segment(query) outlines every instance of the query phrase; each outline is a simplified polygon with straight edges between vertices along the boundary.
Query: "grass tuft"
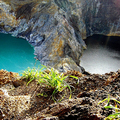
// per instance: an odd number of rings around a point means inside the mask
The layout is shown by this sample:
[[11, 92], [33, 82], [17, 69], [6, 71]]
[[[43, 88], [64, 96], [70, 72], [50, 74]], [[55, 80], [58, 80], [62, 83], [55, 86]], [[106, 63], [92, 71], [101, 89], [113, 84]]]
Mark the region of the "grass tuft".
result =
[[[99, 102], [98, 105], [101, 103], [105, 102], [106, 100], [107, 102], [107, 104], [103, 107], [106, 109], [114, 109], [115, 111], [115, 113], [110, 115], [104, 119], [107, 120], [120, 120], [120, 108], [117, 107], [117, 103], [120, 104], [120, 101], [117, 100], [113, 98], [110, 98], [110, 95], [107, 96], [109, 97]], [[110, 105], [110, 103], [109, 103], [111, 100], [115, 102], [115, 106]]]
[[[65, 97], [67, 88], [69, 89], [70, 93], [69, 99], [70, 99], [72, 95], [72, 91], [70, 86], [69, 84], [65, 82], [65, 79], [69, 76], [63, 76], [65, 75], [61, 74], [57, 71], [52, 68], [48, 71], [50, 72], [47, 72], [42, 70], [46, 67], [45, 66], [41, 69], [31, 68], [26, 69], [22, 74], [23, 78], [25, 78], [27, 81], [27, 85], [34, 80], [37, 80], [40, 85], [53, 90], [52, 94], [52, 98], [54, 102], [58, 101], [59, 102]], [[58, 92], [59, 93], [63, 92], [64, 90], [64, 95], [62, 96], [60, 100], [56, 100], [55, 96]], [[45, 94], [40, 93], [40, 94], [37, 95], [44, 96], [48, 96]], [[75, 77], [73, 76], [72, 76], [73, 78]]]

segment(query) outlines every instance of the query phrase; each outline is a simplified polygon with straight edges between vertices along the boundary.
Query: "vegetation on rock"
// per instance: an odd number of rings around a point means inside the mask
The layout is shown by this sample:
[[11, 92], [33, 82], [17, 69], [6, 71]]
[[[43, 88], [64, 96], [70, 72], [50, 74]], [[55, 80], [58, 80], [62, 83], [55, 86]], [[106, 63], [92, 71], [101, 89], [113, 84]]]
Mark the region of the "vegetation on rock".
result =
[[[68, 88], [70, 92], [70, 94], [69, 98], [71, 98], [72, 93], [71, 86], [66, 82], [65, 81], [65, 80], [68, 76], [63, 74], [64, 73], [60, 73], [56, 70], [52, 68], [51, 69], [47, 71], [48, 70], [44, 71], [46, 70], [43, 71], [43, 69], [47, 67], [44, 66], [43, 68], [39, 69], [33, 68], [29, 68], [25, 70], [22, 74], [22, 77], [28, 81], [27, 84], [27, 85], [34, 80], [36, 80], [38, 83], [39, 84], [44, 87], [46, 87], [46, 89], [49, 89], [53, 90], [52, 97], [52, 98], [54, 101], [55, 102], [58, 100], [55, 100], [55, 94], [59, 92], [59, 93], [64, 91], [65, 93], [59, 101], [58, 99], [59, 103], [64, 97], [66, 93], [66, 89]], [[45, 95], [42, 93], [40, 93], [37, 95], [46, 96], [46, 93]], [[71, 77], [77, 79], [79, 78], [76, 77], [71, 75], [71, 76], [68, 77]]]
[[[34, 76], [34, 75], [38, 77], [35, 77], [30, 77], [25, 76], [23, 77], [19, 76], [10, 78], [9, 75], [13, 75], [1, 69], [0, 74], [3, 78], [8, 78], [7, 82], [6, 83], [6, 79], [0, 79], [1, 83], [0, 88], [0, 119], [13, 119], [11, 118], [18, 119], [26, 120], [29, 119], [34, 120], [53, 119], [58, 120], [56, 119], [65, 120], [72, 119], [77, 120], [75, 119], [84, 120], [102, 120], [106, 118], [106, 120], [110, 119], [108, 118], [119, 120], [120, 98], [119, 99], [120, 93], [120, 69], [116, 72], [112, 72], [101, 75], [99, 74], [90, 74], [86, 73], [82, 74], [77, 71], [69, 71], [66, 73], [64, 73], [63, 79], [66, 75], [68, 77], [63, 80], [64, 82], [68, 84], [60, 84], [66, 87], [62, 89], [57, 86], [55, 86], [51, 87], [49, 82], [48, 82], [51, 78], [50, 74], [56, 75], [54, 74], [59, 75], [58, 74], [62, 76], [62, 74], [58, 73], [52, 69], [49, 70], [46, 70], [42, 71], [41, 77], [43, 81], [39, 83], [39, 75], [40, 74], [36, 75], [38, 71], [34, 70], [33, 71], [35, 72], [28, 71]], [[67, 99], [70, 97], [70, 89], [66, 86], [69, 85], [71, 89], [72, 93], [72, 95], [71, 99]], [[56, 77], [60, 78], [56, 76], [52, 78], [56, 80], [57, 83]], [[57, 92], [55, 90], [55, 94], [53, 94], [53, 92], [56, 88]], [[52, 98], [53, 97], [56, 102], [55, 104]], [[105, 106], [106, 103], [103, 101], [107, 101], [108, 104]], [[107, 98], [107, 97], [109, 93], [110, 97]], [[49, 79], [48, 81], [46, 78], [47, 76]], [[76, 77], [71, 77], [71, 76], [75, 76]], [[32, 78], [30, 82], [30, 78]], [[33, 78], [36, 80], [32, 80]], [[78, 79], [75, 78], [78, 77]], [[3, 73], [8, 73], [6, 74]]]
[[[98, 103], [99, 104], [105, 101], [107, 101], [107, 104], [103, 107], [106, 109], [114, 109], [115, 111], [115, 113], [114, 114], [110, 114], [109, 116], [104, 119], [107, 120], [119, 120], [120, 118], [120, 108], [118, 108], [117, 102], [120, 106], [120, 101], [119, 101], [114, 98], [110, 98], [110, 95], [107, 96], [109, 97], [103, 100]], [[110, 105], [110, 101], [114, 101], [115, 107], [111, 104]]]

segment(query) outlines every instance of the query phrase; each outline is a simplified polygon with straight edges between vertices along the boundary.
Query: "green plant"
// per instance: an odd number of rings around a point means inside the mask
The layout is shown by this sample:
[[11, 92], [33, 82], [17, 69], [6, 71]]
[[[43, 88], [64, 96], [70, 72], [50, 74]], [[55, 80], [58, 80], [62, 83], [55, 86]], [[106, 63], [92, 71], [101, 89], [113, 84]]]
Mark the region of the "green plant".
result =
[[[120, 120], [120, 109], [118, 108], [116, 103], [119, 103], [120, 105], [120, 101], [117, 100], [113, 98], [110, 98], [110, 95], [107, 96], [109, 97], [99, 102], [98, 105], [103, 102], [106, 101], [107, 101], [107, 104], [103, 107], [106, 109], [107, 109], [111, 108], [115, 110], [115, 113], [110, 115], [104, 119], [107, 120]], [[110, 100], [113, 100], [115, 103], [115, 107], [109, 104]]]
[[39, 67], [37, 70], [35, 67], [33, 68], [28, 67], [26, 70], [21, 73], [23, 78], [24, 78], [28, 81], [27, 84], [27, 85], [32, 81], [38, 78], [41, 71], [42, 74], [42, 70], [46, 67], [43, 66], [40, 70]]
[[[49, 73], [43, 72], [42, 71], [42, 75], [40, 72], [39, 76], [38, 83], [47, 87], [53, 89], [52, 98], [54, 101], [55, 102], [56, 102], [55, 98], [55, 94], [58, 92], [62, 92], [66, 90], [67, 87], [70, 91], [70, 97], [68, 98], [71, 98], [72, 93], [70, 85], [68, 85], [64, 80], [69, 76], [64, 76], [64, 75], [59, 73], [52, 68]], [[61, 101], [64, 97], [66, 95], [63, 95], [61, 99], [58, 101]]]
[[[42, 85], [40, 86], [45, 86], [46, 88], [51, 89], [53, 90], [52, 97], [52, 98], [54, 101], [55, 102], [56, 102], [55, 97], [56, 93], [60, 93], [64, 91], [65, 93], [62, 97], [58, 102], [62, 100], [65, 96], [67, 88], [69, 89], [70, 93], [69, 99], [70, 97], [71, 99], [72, 93], [72, 92], [71, 88], [69, 84], [65, 82], [65, 79], [69, 76], [63, 76], [65, 75], [61, 74], [52, 68], [48, 71], [50, 72], [48, 73], [45, 71], [42, 70], [46, 67], [44, 65], [43, 68], [39, 69], [33, 68], [28, 68], [22, 73], [22, 77], [26, 79], [27, 81], [27, 86], [31, 81], [36, 80], [38, 81], [38, 84]], [[38, 95], [46, 97], [48, 95], [41, 93], [38, 94]], [[77, 79], [78, 78], [74, 76], [70, 76], [72, 77]]]
[[41, 93], [37, 94], [37, 96], [47, 97], [49, 96], [45, 93]]

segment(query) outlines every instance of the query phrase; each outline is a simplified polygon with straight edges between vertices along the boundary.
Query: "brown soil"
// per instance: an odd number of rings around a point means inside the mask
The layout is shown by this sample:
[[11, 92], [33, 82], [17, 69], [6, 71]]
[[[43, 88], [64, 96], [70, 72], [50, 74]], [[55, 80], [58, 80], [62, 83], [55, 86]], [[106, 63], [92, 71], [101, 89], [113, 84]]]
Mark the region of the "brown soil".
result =
[[[115, 112], [114, 110], [110, 109], [104, 109], [105, 102], [98, 105], [98, 102], [108, 97], [109, 93], [110, 97], [114, 98], [120, 101], [120, 69], [116, 72], [112, 72], [101, 75], [99, 74], [91, 74], [86, 72], [83, 74], [80, 73], [75, 71], [69, 71], [64, 75], [71, 75], [79, 77], [79, 79], [71, 78], [70, 77], [65, 80], [71, 87], [72, 91], [72, 97], [73, 98], [69, 99], [70, 93], [69, 89], [67, 89], [61, 93], [57, 93], [55, 97], [57, 102], [58, 101], [62, 98], [60, 97], [65, 95], [65, 96], [62, 101], [58, 103], [54, 103], [53, 99], [52, 98], [52, 94], [53, 90], [39, 85], [36, 80], [33, 80], [27, 87], [26, 84], [26, 80], [18, 76], [15, 76], [16, 74], [1, 70], [0, 73], [0, 77], [7, 78], [6, 76], [10, 76], [10, 74], [13, 76], [8, 79], [0, 79], [0, 88], [5, 88], [7, 89], [10, 96], [12, 96], [31, 95], [30, 100], [30, 106], [28, 110], [24, 111], [20, 114], [6, 114], [5, 111], [7, 108], [6, 109], [2, 108], [3, 102], [5, 105], [5, 99], [4, 94], [2, 90], [0, 90], [0, 102], [1, 100], [0, 109], [0, 118], [5, 120], [8, 119], [23, 120], [23, 119], [27, 120], [28, 119], [33, 120], [31, 119], [38, 120], [47, 120], [48, 118], [51, 120], [65, 119], [66, 120], [72, 119], [73, 120], [101, 120], [108, 116], [109, 115]], [[43, 96], [38, 96], [39, 93], [43, 93]], [[115, 104], [112, 100], [111, 104]], [[120, 104], [118, 104], [118, 108], [120, 108]], [[2, 75], [2, 73], [6, 73], [5, 72], [7, 73]]]

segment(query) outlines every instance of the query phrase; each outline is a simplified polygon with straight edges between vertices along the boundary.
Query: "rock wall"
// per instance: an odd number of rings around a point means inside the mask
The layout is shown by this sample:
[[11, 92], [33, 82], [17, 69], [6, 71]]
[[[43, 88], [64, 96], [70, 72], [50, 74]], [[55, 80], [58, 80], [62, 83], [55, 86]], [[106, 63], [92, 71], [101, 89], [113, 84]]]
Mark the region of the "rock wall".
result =
[[112, 36], [120, 36], [120, 0], [0, 0], [0, 32], [13, 34], [13, 36], [25, 38], [30, 44], [34, 46], [36, 58], [40, 60], [41, 63], [45, 65], [54, 67], [61, 71], [65, 71], [70, 69], [74, 69], [82, 72], [82, 68], [80, 66], [80, 59], [83, 50], [86, 46], [83, 39], [94, 34], [102, 34]]

